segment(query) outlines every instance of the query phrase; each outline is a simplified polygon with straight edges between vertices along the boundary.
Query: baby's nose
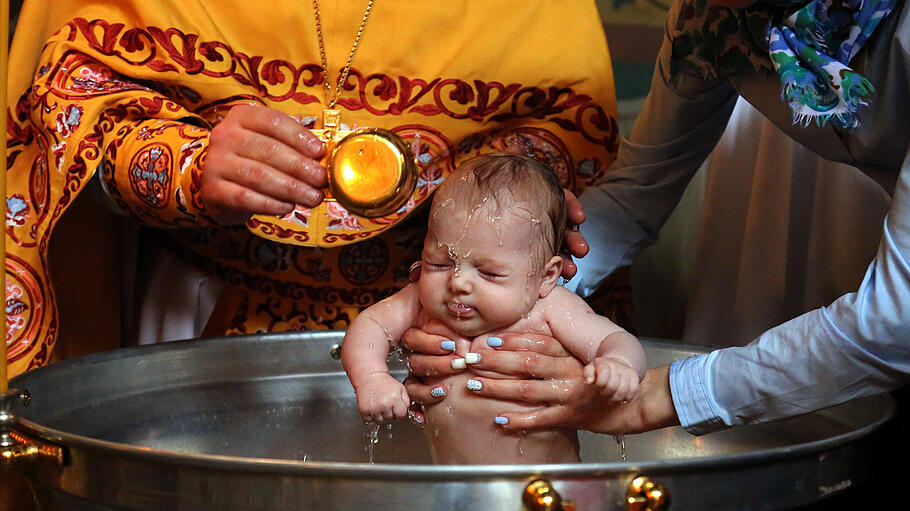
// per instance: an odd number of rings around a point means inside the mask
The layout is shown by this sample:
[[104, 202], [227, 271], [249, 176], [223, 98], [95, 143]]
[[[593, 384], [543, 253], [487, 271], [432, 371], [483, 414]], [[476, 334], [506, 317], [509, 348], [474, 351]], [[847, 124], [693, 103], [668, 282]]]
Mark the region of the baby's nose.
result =
[[459, 272], [453, 272], [449, 279], [449, 287], [451, 291], [461, 293], [470, 293], [472, 289], [472, 285], [469, 278]]

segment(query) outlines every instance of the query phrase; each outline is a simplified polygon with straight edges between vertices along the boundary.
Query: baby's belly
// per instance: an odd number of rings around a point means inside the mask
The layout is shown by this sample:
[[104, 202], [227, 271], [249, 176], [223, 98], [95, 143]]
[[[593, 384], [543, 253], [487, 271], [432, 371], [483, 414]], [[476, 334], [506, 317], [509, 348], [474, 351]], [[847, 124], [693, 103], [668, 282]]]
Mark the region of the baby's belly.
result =
[[571, 463], [579, 461], [577, 436], [574, 430], [562, 428], [531, 432], [508, 432], [494, 422], [495, 417], [505, 412], [525, 412], [534, 410], [540, 407], [481, 397], [466, 388], [466, 381], [471, 378], [470, 371], [443, 379], [440, 383], [446, 387], [447, 395], [441, 403], [426, 408], [427, 423], [425, 433], [430, 443], [435, 461], [442, 464], [516, 464]]

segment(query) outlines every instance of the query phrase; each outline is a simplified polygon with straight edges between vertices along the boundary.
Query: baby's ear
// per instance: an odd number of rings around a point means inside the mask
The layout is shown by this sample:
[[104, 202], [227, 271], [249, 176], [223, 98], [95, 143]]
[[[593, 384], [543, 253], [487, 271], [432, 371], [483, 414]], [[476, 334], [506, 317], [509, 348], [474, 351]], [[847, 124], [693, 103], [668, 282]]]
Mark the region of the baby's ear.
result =
[[540, 286], [539, 293], [539, 297], [542, 298], [548, 295], [556, 285], [562, 272], [563, 262], [562, 258], [559, 256], [552, 256], [543, 267], [543, 277]]

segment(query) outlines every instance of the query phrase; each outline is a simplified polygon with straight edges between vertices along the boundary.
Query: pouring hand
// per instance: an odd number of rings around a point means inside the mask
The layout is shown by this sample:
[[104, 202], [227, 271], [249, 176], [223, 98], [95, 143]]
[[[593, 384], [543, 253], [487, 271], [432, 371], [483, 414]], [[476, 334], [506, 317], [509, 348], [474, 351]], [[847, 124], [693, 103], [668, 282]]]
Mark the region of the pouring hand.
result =
[[579, 258], [586, 256], [589, 251], [589, 246], [583, 236], [578, 230], [578, 226], [585, 221], [585, 214], [579, 201], [573, 193], [566, 189], [564, 192], [566, 200], [567, 212], [567, 226], [564, 247], [567, 252], [561, 255], [564, 261], [562, 275], [565, 279], [570, 279], [577, 273], [577, 265], [572, 261], [572, 256]]
[[289, 115], [267, 107], [251, 105], [238, 105], [230, 110], [221, 122], [212, 129], [201, 175], [201, 197], [212, 218], [225, 225], [243, 223], [253, 214], [283, 215], [293, 211], [295, 203], [314, 208], [325, 198], [319, 189], [327, 185], [326, 169], [318, 162], [325, 152], [324, 143]]

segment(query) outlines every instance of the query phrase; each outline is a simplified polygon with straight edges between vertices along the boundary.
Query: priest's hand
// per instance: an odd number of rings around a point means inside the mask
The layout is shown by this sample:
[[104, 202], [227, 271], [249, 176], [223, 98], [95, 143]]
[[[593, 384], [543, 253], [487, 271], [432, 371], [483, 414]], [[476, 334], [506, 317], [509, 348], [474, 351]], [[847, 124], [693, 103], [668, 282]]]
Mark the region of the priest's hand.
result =
[[293, 211], [295, 203], [309, 208], [320, 204], [325, 197], [320, 189], [327, 185], [326, 169], [319, 162], [325, 152], [324, 143], [291, 116], [279, 111], [259, 105], [239, 105], [232, 108], [220, 123], [212, 129], [201, 173], [201, 197], [211, 217], [223, 225], [243, 224], [252, 214], [283, 215]]

